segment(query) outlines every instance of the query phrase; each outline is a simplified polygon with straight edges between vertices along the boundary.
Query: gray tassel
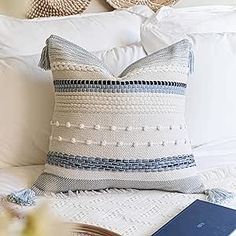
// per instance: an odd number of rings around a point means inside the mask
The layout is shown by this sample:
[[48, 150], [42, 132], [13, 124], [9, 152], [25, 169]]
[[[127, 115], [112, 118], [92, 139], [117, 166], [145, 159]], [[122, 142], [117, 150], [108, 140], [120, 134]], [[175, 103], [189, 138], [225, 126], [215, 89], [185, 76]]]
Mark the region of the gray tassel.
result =
[[33, 190], [29, 189], [25, 189], [11, 194], [7, 196], [8, 201], [14, 203], [24, 206], [30, 206], [34, 204], [35, 196], [35, 192]]
[[50, 60], [49, 56], [48, 45], [44, 47], [42, 51], [40, 60], [39, 65], [39, 67], [45, 70], [49, 70], [51, 69], [50, 64]]
[[235, 194], [222, 189], [215, 188], [213, 189], [208, 189], [204, 191], [204, 194], [207, 195], [207, 200], [212, 203], [219, 204], [220, 204], [226, 201], [234, 198], [235, 196]]
[[190, 50], [189, 55], [189, 74], [192, 74], [194, 71], [194, 54], [193, 50]]

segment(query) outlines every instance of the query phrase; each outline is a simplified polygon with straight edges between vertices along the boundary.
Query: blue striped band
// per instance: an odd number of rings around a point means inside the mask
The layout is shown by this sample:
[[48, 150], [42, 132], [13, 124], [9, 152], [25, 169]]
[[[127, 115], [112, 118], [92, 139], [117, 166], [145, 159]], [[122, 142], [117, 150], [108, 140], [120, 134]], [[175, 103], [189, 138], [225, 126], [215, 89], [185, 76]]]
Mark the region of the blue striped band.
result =
[[50, 151], [48, 154], [47, 163], [51, 165], [58, 166], [65, 168], [72, 169], [94, 170], [101, 171], [124, 171], [135, 172], [133, 171], [140, 172], [157, 172], [173, 170], [181, 169], [191, 167], [196, 165], [193, 155], [181, 155], [172, 157], [152, 159], [110, 159], [106, 158], [90, 157], [78, 156], [55, 152]]
[[117, 93], [133, 93], [137, 92], [150, 93], [160, 93], [177, 94], [184, 95], [186, 87], [185, 83], [174, 82], [168, 81], [116, 81], [100, 80], [96, 81], [90, 80], [55, 80], [54, 83], [55, 91], [58, 92], [94, 92]]

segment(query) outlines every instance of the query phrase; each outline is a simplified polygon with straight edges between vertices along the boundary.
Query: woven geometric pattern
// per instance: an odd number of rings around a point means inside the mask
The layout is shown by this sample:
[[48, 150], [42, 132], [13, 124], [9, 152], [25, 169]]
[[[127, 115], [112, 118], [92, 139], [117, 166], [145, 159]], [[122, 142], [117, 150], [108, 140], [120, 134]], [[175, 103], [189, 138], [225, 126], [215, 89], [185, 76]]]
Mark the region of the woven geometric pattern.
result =
[[28, 12], [27, 10], [27, 17], [30, 18], [46, 17], [59, 16], [65, 16], [77, 14], [82, 13], [87, 7], [90, 4], [91, 0], [30, 0]]
[[118, 9], [123, 8], [127, 8], [136, 5], [146, 5], [153, 9], [155, 11], [156, 11], [163, 6], [168, 6], [168, 5], [172, 6], [179, 0], [106, 0], [113, 8]]
[[52, 130], [50, 138], [50, 149], [44, 172], [38, 179], [33, 188], [36, 193], [51, 192], [64, 192], [82, 190], [97, 190], [111, 188], [157, 189], [190, 193], [201, 192], [203, 188], [200, 178], [196, 174], [196, 165], [192, 152], [184, 117], [185, 98], [188, 76], [191, 70], [192, 55], [190, 42], [184, 40], [144, 58], [132, 64], [118, 77], [114, 77], [107, 67], [95, 56], [84, 49], [68, 41], [56, 36], [51, 36], [47, 41], [47, 45], [43, 50], [40, 64], [43, 69], [52, 69], [55, 89], [55, 104], [53, 117], [51, 122]]
[[134, 159], [126, 160], [112, 159], [100, 158], [82, 157], [59, 153], [49, 152], [48, 155], [47, 163], [53, 165], [60, 166], [65, 168], [97, 170], [101, 170], [124, 171], [138, 171], [149, 172], [160, 171], [158, 172], [164, 171], [167, 169], [171, 170], [184, 168], [188, 167], [195, 166], [195, 162], [193, 156], [193, 155], [168, 158], [152, 159], [142, 159], [132, 160]]

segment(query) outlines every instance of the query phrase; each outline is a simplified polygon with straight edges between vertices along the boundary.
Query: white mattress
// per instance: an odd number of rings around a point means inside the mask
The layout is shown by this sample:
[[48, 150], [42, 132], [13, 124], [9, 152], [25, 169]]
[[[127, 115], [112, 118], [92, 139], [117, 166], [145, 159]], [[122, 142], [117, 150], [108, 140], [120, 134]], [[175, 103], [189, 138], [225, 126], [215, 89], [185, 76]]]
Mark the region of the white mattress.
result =
[[[150, 235], [173, 217], [188, 205], [198, 198], [205, 199], [204, 195], [198, 194], [185, 194], [156, 191], [140, 191], [136, 190], [122, 191], [111, 190], [111, 191], [104, 193], [84, 192], [70, 198], [63, 196], [52, 196], [44, 198], [40, 198], [37, 202], [38, 205], [43, 200], [47, 199], [50, 203], [50, 205], [55, 213], [60, 216], [66, 221], [85, 223], [104, 227], [126, 236], [141, 236]], [[29, 187], [41, 172], [44, 166], [28, 166], [26, 167], [16, 167], [0, 169], [0, 193], [3, 201], [5, 195], [11, 192], [24, 188]], [[220, 167], [207, 170], [201, 171], [201, 175], [207, 188], [217, 187], [236, 192], [236, 160], [234, 164], [224, 165]], [[236, 199], [224, 205], [236, 209]], [[30, 209], [28, 208], [22, 208], [14, 204], [13, 206], [23, 211]], [[212, 156], [210, 159], [214, 159]]]

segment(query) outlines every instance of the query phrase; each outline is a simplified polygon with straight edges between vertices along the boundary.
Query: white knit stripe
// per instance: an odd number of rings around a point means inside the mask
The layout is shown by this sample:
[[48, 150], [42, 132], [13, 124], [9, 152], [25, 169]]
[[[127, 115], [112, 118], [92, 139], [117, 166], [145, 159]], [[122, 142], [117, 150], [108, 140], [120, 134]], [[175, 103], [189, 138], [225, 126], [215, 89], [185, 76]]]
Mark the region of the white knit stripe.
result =
[[191, 153], [191, 148], [189, 144], [168, 145], [162, 146], [163, 145], [150, 147], [146, 146], [137, 146], [139, 145], [138, 141], [136, 147], [131, 147], [125, 146], [119, 147], [115, 146], [89, 145], [85, 144], [79, 145], [71, 143], [64, 142], [60, 142], [53, 139], [50, 143], [50, 151], [58, 152], [63, 153], [67, 153], [73, 155], [77, 155], [91, 157], [111, 158], [114, 159], [143, 159], [158, 158], [169, 157], [186, 154]]
[[64, 123], [69, 122], [74, 124], [78, 124], [91, 125], [91, 126], [99, 124], [101, 126], [113, 126], [120, 127], [120, 126], [124, 127], [129, 126], [135, 127], [139, 127], [146, 126], [144, 127], [154, 126], [159, 127], [162, 132], [162, 126], [176, 126], [181, 124], [186, 125], [186, 123], [183, 114], [161, 114], [163, 115], [156, 114], [152, 114], [148, 115], [148, 121], [146, 114], [140, 114], [136, 115], [132, 114], [116, 114], [115, 118], [112, 119], [112, 115], [104, 113], [104, 114], [99, 113], [95, 113], [91, 115], [90, 114], [76, 113], [70, 113], [68, 116], [68, 113], [62, 113], [54, 112], [54, 116], [53, 120], [54, 122], [59, 121], [59, 123]]
[[[173, 73], [188, 74], [189, 68], [185, 66], [180, 66], [177, 62], [175, 66], [172, 62], [172, 64], [161, 63], [158, 65], [152, 66], [147, 66], [144, 68], [137, 68], [135, 69], [130, 73], [124, 77], [120, 78], [123, 79], [128, 80], [128, 78], [138, 74], [143, 74], [149, 71], [161, 73], [163, 72], [166, 73], [172, 72]], [[56, 62], [51, 63], [51, 70], [53, 71], [57, 70], [58, 71], [75, 71], [79, 72], [83, 71], [90, 72], [97, 72], [106, 74], [108, 70], [104, 70], [103, 68], [90, 65], [81, 64], [69, 62], [65, 63], [65, 62], [54, 61]]]
[[[143, 126], [135, 127], [120, 126], [116, 127], [114, 131], [126, 131], [130, 132], [137, 131], [146, 131], [160, 131], [161, 129], [166, 131], [169, 130], [173, 130], [186, 129], [186, 128], [185, 124], [178, 124], [180, 123], [172, 125], [167, 125], [159, 127], [158, 125], [152, 126], [147, 126], [144, 128]], [[54, 121], [53, 120], [50, 122], [51, 126], [58, 127], [64, 127], [74, 129], [81, 129], [81, 125], [75, 122], [76, 123], [72, 123], [68, 121], [67, 121], [63, 123], [63, 120], [62, 122], [58, 120]], [[111, 125], [110, 127], [107, 123], [105, 126], [103, 126], [97, 124], [89, 125], [83, 124], [82, 129], [93, 130], [111, 130]]]
[[[134, 158], [148, 159], [150, 157], [157, 158], [180, 155], [191, 153], [191, 149], [183, 116], [179, 116], [170, 114], [162, 115], [149, 115], [147, 121], [147, 117], [145, 114], [137, 116], [133, 114], [118, 114], [114, 117], [108, 114], [96, 113], [92, 115], [84, 113], [71, 113], [68, 120], [68, 114], [58, 113], [54, 113], [53, 122], [59, 124], [58, 128], [55, 124], [52, 128], [52, 136], [53, 140], [51, 141], [50, 150], [58, 152], [85, 156], [115, 158], [119, 159]], [[68, 142], [73, 139], [83, 141], [90, 140], [97, 143], [104, 141], [107, 143], [113, 143], [112, 145], [83, 145], [76, 143]], [[132, 127], [142, 127], [142, 130], [138, 129], [133, 131], [119, 130], [118, 127], [127, 127], [132, 129]], [[63, 127], [59, 125], [68, 123], [75, 124], [83, 128]], [[110, 129], [84, 129], [85, 126], [95, 127], [98, 125], [101, 127], [110, 127]], [[125, 144], [131, 144], [120, 147], [116, 147], [114, 143], [121, 142]], [[158, 145], [151, 147], [147, 147], [149, 141]], [[176, 126], [180, 126], [180, 124], [184, 124], [179, 129], [172, 128]], [[61, 137], [61, 142], [55, 139]], [[156, 127], [156, 129], [149, 129], [149, 127]], [[135, 146], [131, 147], [134, 142]], [[169, 125], [169, 129], [165, 128]], [[67, 142], [62, 141], [65, 139]], [[186, 145], [184, 143], [186, 139]]]
[[47, 164], [46, 163], [44, 172], [60, 176], [61, 177], [72, 179], [91, 180], [100, 180], [111, 179], [130, 180], [137, 181], [141, 180], [150, 181], [169, 181], [191, 177], [196, 176], [196, 167], [191, 167], [178, 170], [167, 171], [159, 172], [123, 172], [101, 171], [92, 171], [82, 170], [68, 169]]
[[163, 114], [168, 113], [183, 113], [185, 108], [185, 97], [181, 95], [171, 94], [145, 93], [121, 93], [117, 94], [101, 93], [88, 93], [56, 93], [55, 102], [55, 110], [62, 112], [88, 112], [99, 113], [103, 112], [110, 113], [143, 113], [147, 114], [152, 113], [159, 113]]
[[66, 104], [67, 103], [78, 104], [82, 103], [91, 104], [99, 104], [114, 105], [121, 106], [125, 103], [131, 105], [151, 105], [164, 106], [169, 104], [181, 106], [185, 103], [185, 97], [181, 95], [177, 94], [154, 93], [140, 93], [142, 92], [136, 93], [106, 93], [92, 92], [94, 93], [86, 92], [57, 92], [55, 98], [57, 103], [62, 103]]

